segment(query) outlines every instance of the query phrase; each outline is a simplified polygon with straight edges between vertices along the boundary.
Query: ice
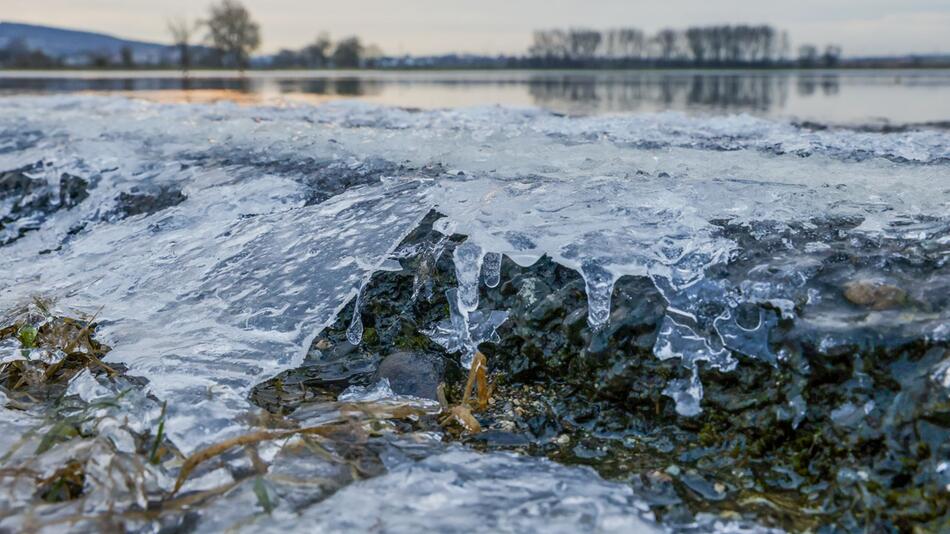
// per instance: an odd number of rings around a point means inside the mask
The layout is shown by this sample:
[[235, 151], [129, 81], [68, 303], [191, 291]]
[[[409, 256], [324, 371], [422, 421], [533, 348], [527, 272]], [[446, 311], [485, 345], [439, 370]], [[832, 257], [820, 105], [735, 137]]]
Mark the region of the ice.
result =
[[498, 310], [478, 310], [469, 312], [460, 307], [460, 299], [457, 295], [457, 289], [453, 288], [446, 291], [446, 295], [450, 314], [449, 320], [439, 322], [430, 330], [423, 332], [450, 353], [461, 353], [461, 363], [466, 369], [470, 368], [478, 345], [483, 342], [498, 340], [496, 330], [507, 318], [507, 312]]
[[346, 332], [346, 336], [349, 343], [353, 345], [358, 345], [361, 343], [364, 331], [364, 328], [361, 315], [362, 315], [362, 301], [364, 288], [361, 286], [356, 297], [353, 315], [349, 326]]
[[613, 275], [594, 260], [585, 260], [581, 266], [581, 273], [585, 281], [585, 285], [588, 302], [588, 321], [592, 328], [599, 328], [606, 324], [609, 317], [612, 293], [615, 281]]
[[713, 348], [706, 338], [699, 335], [689, 326], [677, 322], [668, 315], [661, 325], [654, 348], [654, 354], [661, 359], [680, 358], [683, 366], [689, 373], [689, 379], [673, 379], [663, 392], [675, 400], [677, 413], [684, 416], [694, 416], [699, 414], [701, 410], [699, 403], [702, 397], [703, 390], [698, 373], [698, 362], [703, 361], [708, 362], [711, 366], [724, 371], [731, 371], [737, 363], [728, 350], [724, 347]]
[[[3, 169], [47, 161], [38, 176], [54, 187], [64, 171], [90, 181], [90, 198], [74, 208], [55, 213], [43, 226], [9, 247], [2, 262], [16, 282], [0, 298], [10, 304], [38, 291], [69, 300], [70, 306], [87, 312], [104, 305], [106, 337], [120, 343], [112, 356], [153, 381], [157, 394], [182, 393], [183, 404], [224, 416], [197, 434], [209, 437], [238, 430], [227, 424], [249, 386], [299, 361], [307, 341], [358, 289], [375, 268], [383, 268], [387, 252], [430, 206], [445, 214], [442, 231], [469, 236], [455, 252], [461, 322], [478, 307], [478, 280], [491, 287], [502, 255], [524, 266], [544, 255], [583, 274], [588, 291], [589, 321], [594, 327], [608, 321], [612, 283], [621, 276], [651, 276], [673, 306], [716, 326], [699, 333], [714, 343], [719, 335], [727, 347], [771, 359], [759, 330], [745, 330], [725, 318], [701, 316], [702, 304], [734, 290], [723, 287], [698, 297], [696, 291], [710, 266], [728, 261], [738, 248], [710, 222], [723, 219], [736, 226], [768, 220], [780, 225], [818, 215], [857, 216], [864, 221], [853, 231], [891, 236], [909, 220], [945, 216], [950, 204], [945, 186], [948, 133], [935, 131], [882, 134], [835, 130], [812, 132], [784, 123], [749, 117], [698, 118], [675, 114], [580, 118], [556, 117], [539, 111], [485, 108], [417, 113], [356, 104], [309, 107], [164, 106], [120, 99], [62, 97], [5, 99], [0, 114], [32, 137], [24, 148], [0, 154]], [[139, 185], [180, 187], [188, 200], [154, 215], [117, 221], [105, 217], [118, 193]], [[900, 238], [929, 240], [946, 222], [901, 232]], [[753, 300], [788, 301], [786, 292], [765, 282]], [[179, 426], [176, 406], [169, 428], [182, 437], [196, 418]], [[389, 176], [392, 161], [405, 162], [405, 176]], [[307, 199], [324, 197], [320, 189], [338, 192], [315, 206]], [[359, 316], [355, 315], [350, 337], [359, 339]], [[750, 290], [738, 298], [753, 301]]]
[[322, 532], [370, 531], [384, 524], [386, 532], [407, 533], [427, 530], [450, 532], [470, 530], [473, 525], [490, 532], [539, 532], [572, 533], [581, 531], [596, 532], [648, 533], [660, 531], [628, 486], [601, 481], [591, 469], [564, 467], [548, 461], [500, 453], [479, 454], [458, 448], [451, 448], [419, 462], [407, 462], [396, 466], [386, 475], [348, 486], [328, 499], [297, 514], [281, 517], [266, 517], [242, 529], [248, 532], [284, 532], [302, 524]]
[[[902, 244], [937, 255], [950, 244], [949, 132], [933, 130], [882, 133], [836, 130], [811, 131], [787, 122], [747, 117], [693, 117], [677, 114], [571, 118], [532, 109], [480, 108], [420, 112], [350, 103], [325, 106], [243, 107], [232, 105], [163, 105], [113, 97], [57, 96], [0, 98], [0, 172], [24, 169], [32, 190], [25, 196], [0, 198], [1, 240], [17, 239], [0, 247], [0, 313], [42, 295], [73, 316], [100, 311], [96, 336], [113, 348], [107, 360], [125, 365], [154, 399], [123, 405], [143, 426], [154, 424], [161, 401], [167, 401], [166, 434], [183, 454], [250, 430], [255, 409], [246, 398], [254, 385], [300, 364], [312, 340], [353, 299], [376, 270], [393, 268], [394, 248], [432, 208], [444, 215], [434, 229], [464, 236], [453, 257], [459, 286], [447, 294], [451, 318], [426, 333], [468, 364], [478, 343], [494, 339], [507, 314], [479, 301], [479, 285], [501, 285], [502, 257], [524, 267], [544, 256], [584, 276], [591, 327], [609, 325], [613, 284], [623, 276], [650, 277], [667, 300], [668, 310], [653, 350], [657, 357], [679, 359], [683, 373], [665, 388], [685, 417], [702, 411], [702, 367], [733, 370], [739, 354], [776, 364], [781, 359], [769, 349], [769, 332], [779, 320], [795, 318], [803, 307], [832, 306], [805, 288], [828, 256], [849, 243]], [[419, 499], [401, 499], [393, 487], [412, 483], [412, 468], [354, 486], [302, 513], [332, 530], [363, 524], [360, 517], [326, 517], [324, 509], [351, 511], [365, 505], [368, 518], [404, 512], [407, 530], [423, 511], [430, 527], [477, 515], [499, 529], [532, 530], [539, 524], [535, 513], [562, 514], [566, 530], [639, 526], [614, 498], [628, 499], [618, 485], [607, 490], [589, 473], [577, 479], [546, 464], [523, 464], [510, 479], [482, 478], [490, 468], [506, 469], [514, 460], [458, 453], [420, 465], [418, 475], [445, 477], [443, 489], [464, 495], [468, 488], [477, 506], [435, 515], [419, 507], [440, 498], [436, 490], [413, 485]], [[872, 311], [860, 318], [867, 328], [916, 328], [932, 339], [949, 339], [947, 306], [937, 303], [910, 320], [898, 312]], [[598, 489], [561, 502], [527, 489], [513, 502], [499, 502], [491, 484], [518, 489], [535, 475], [561, 489], [560, 482]], [[123, 426], [104, 421], [100, 440], [72, 452], [127, 458]], [[770, 244], [768, 257], [741, 259], [748, 245], [735, 235], [761, 241], [783, 232], [803, 238]], [[927, 278], [904, 284], [920, 294], [939, 295], [947, 286], [945, 269], [936, 268]], [[128, 199], [163, 191], [178, 192], [154, 211], [127, 208]], [[24, 431], [33, 417], [4, 408], [0, 422], [9, 433]], [[816, 220], [855, 222], [830, 234], [813, 235]], [[88, 377], [78, 377], [71, 392], [91, 398], [98, 394]], [[800, 421], [806, 408], [798, 396], [787, 406], [789, 419]], [[818, 317], [826, 325], [851, 325], [834, 309]], [[738, 277], [716, 269], [741, 260], [747, 263]], [[347, 337], [360, 341], [360, 302]], [[91, 474], [104, 487], [116, 483], [104, 468]], [[253, 489], [235, 489], [234, 503], [254, 499]], [[822, 342], [831, 347], [844, 342], [831, 331]], [[145, 466], [151, 485], [167, 484]], [[134, 490], [122, 502], [139, 502], [142, 491]], [[5, 345], [1, 357], [24, 357]], [[31, 203], [35, 195], [48, 195], [49, 203]], [[417, 280], [416, 293], [426, 293], [426, 280]], [[508, 506], [517, 506], [522, 515], [506, 515]], [[279, 517], [261, 527], [281, 528]]]
[[453, 256], [458, 284], [457, 295], [460, 309], [464, 312], [474, 311], [478, 307], [479, 295], [479, 275], [481, 271], [484, 255], [482, 248], [470, 240], [468, 240], [455, 248]]
[[501, 265], [502, 257], [500, 254], [490, 252], [484, 255], [482, 270], [483, 281], [487, 287], [492, 288], [496, 287], [500, 284]]

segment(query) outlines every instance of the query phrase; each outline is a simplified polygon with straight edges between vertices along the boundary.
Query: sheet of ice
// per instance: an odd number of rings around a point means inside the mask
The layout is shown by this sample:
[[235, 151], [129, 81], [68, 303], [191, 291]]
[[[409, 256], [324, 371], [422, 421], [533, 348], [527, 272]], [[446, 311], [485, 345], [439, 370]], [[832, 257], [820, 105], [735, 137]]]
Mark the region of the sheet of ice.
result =
[[[250, 409], [245, 396], [253, 385], [300, 362], [311, 339], [330, 321], [392, 249], [426, 212], [417, 182], [391, 180], [353, 189], [319, 205], [305, 205], [306, 188], [294, 179], [252, 170], [248, 165], [199, 169], [187, 166], [176, 154], [189, 143], [166, 135], [167, 120], [183, 122], [183, 137], [189, 133], [184, 109], [163, 117], [159, 110], [129, 102], [102, 100], [65, 103], [53, 100], [37, 105], [50, 107], [43, 140], [34, 149], [0, 156], [3, 168], [15, 167], [22, 161], [53, 161], [58, 170], [94, 176], [89, 200], [73, 210], [58, 213], [44, 229], [4, 248], [0, 263], [8, 282], [0, 293], [0, 301], [5, 310], [38, 294], [50, 296], [69, 308], [92, 313], [100, 309], [100, 337], [114, 349], [108, 358], [128, 365], [132, 373], [148, 378], [152, 393], [169, 401], [168, 434], [185, 452], [246, 430], [238, 415]], [[116, 222], [97, 220], [121, 192], [135, 186], [153, 186], [157, 183], [178, 183], [188, 199], [153, 216], [132, 217]], [[205, 141], [218, 126], [214, 110], [198, 135]], [[86, 229], [71, 237], [68, 231], [84, 221]]]
[[[52, 213], [14, 243], [0, 248], [0, 310], [40, 294], [55, 298], [62, 307], [92, 313], [100, 309], [98, 337], [114, 348], [108, 357], [148, 380], [151, 393], [169, 402], [166, 429], [184, 452], [246, 430], [247, 394], [253, 385], [298, 364], [312, 339], [358, 291], [374, 270], [389, 267], [387, 255], [433, 206], [447, 216], [440, 229], [468, 236], [454, 258], [459, 281], [451, 321], [435, 330], [447, 347], [470, 348], [475, 339], [489, 339], [505, 312], [478, 309], [478, 284], [495, 285], [501, 254], [524, 266], [544, 255], [583, 274], [589, 295], [589, 322], [596, 328], [609, 319], [610, 289], [621, 276], [650, 276], [669, 302], [671, 312], [655, 349], [658, 357], [680, 357], [692, 378], [668, 386], [682, 414], [696, 413], [701, 393], [698, 362], [729, 368], [735, 350], [769, 360], [760, 328], [736, 322], [742, 302], [782, 302], [796, 279], [808, 276], [814, 266], [788, 261], [787, 271], [746, 281], [706, 279], [710, 269], [733, 259], [740, 245], [722, 234], [721, 221], [749, 228], [782, 228], [818, 217], [856, 218], [863, 222], [841, 238], [860, 235], [946, 247], [950, 214], [950, 133], [935, 131], [880, 134], [833, 130], [813, 132], [785, 123], [747, 117], [693, 118], [675, 114], [589, 118], [559, 117], [539, 111], [492, 108], [419, 112], [351, 104], [320, 107], [255, 108], [230, 105], [161, 105], [116, 98], [68, 97], [0, 98], [0, 171], [42, 163], [36, 178], [58, 193], [64, 172], [88, 181], [88, 198]], [[419, 484], [415, 477], [448, 477], [442, 490], [478, 496], [480, 514], [500, 528], [531, 530], [536, 513], [563, 513], [564, 525], [630, 526], [629, 516], [613, 512], [628, 505], [611, 500], [617, 489], [577, 494], [580, 506], [525, 492], [520, 516], [506, 516], [491, 483], [514, 491], [532, 473], [556, 485], [566, 475], [552, 467], [527, 467], [511, 480], [484, 477], [516, 460], [472, 456], [459, 459], [459, 453], [343, 491], [333, 509], [356, 502], [374, 514], [420, 512], [428, 501], [394, 502], [385, 484]], [[155, 212], [121, 215], [120, 196], [158, 188], [179, 190], [186, 200]], [[944, 324], [929, 335], [950, 336]], [[585, 474], [582, 486], [601, 487]], [[468, 509], [448, 508], [464, 519]]]
[[[4, 98], [0, 113], [8, 128], [0, 168], [11, 169], [43, 160], [51, 185], [64, 172], [89, 178], [91, 196], [78, 207], [57, 212], [40, 230], [5, 248], [0, 264], [12, 281], [0, 294], [0, 305], [6, 306], [41, 292], [90, 313], [102, 306], [103, 334], [115, 350], [110, 356], [150, 380], [154, 393], [176, 400], [169, 425], [172, 435], [194, 445], [240, 430], [231, 423], [251, 385], [297, 363], [310, 340], [385, 259], [385, 255], [431, 205], [447, 215], [451, 229], [470, 237], [456, 252], [459, 311], [466, 316], [477, 308], [477, 284], [494, 282], [495, 260], [501, 253], [524, 265], [546, 255], [584, 275], [589, 294], [589, 322], [596, 327], [607, 320], [612, 282], [624, 275], [652, 276], [675, 308], [694, 315], [707, 299], [692, 292], [709, 266], [728, 261], [737, 244], [719, 235], [713, 221], [786, 223], [815, 216], [855, 216], [864, 219], [859, 231], [893, 235], [912, 221], [936, 217], [940, 223], [921, 226], [911, 238], [925, 240], [939, 231], [950, 210], [947, 167], [950, 133], [932, 131], [878, 134], [843, 131], [808, 132], [789, 124], [748, 117], [693, 118], [675, 114], [577, 119], [537, 111], [487, 108], [419, 113], [350, 103], [322, 107], [244, 108], [232, 105], [168, 106], [108, 97]], [[162, 185], [179, 187], [188, 200], [156, 214], [115, 221], [109, 215], [120, 192]], [[719, 318], [719, 330], [737, 333]]]
[[300, 525], [322, 532], [382, 531], [395, 534], [425, 531], [460, 532], [475, 528], [490, 532], [546, 533], [605, 532], [644, 534], [661, 531], [648, 518], [649, 513], [627, 485], [605, 482], [587, 468], [566, 467], [544, 460], [499, 453], [479, 454], [456, 447], [418, 462], [406, 462], [394, 467], [385, 475], [350, 485], [329, 498], [299, 514], [263, 518], [245, 528], [249, 532], [284, 532], [298, 530]]

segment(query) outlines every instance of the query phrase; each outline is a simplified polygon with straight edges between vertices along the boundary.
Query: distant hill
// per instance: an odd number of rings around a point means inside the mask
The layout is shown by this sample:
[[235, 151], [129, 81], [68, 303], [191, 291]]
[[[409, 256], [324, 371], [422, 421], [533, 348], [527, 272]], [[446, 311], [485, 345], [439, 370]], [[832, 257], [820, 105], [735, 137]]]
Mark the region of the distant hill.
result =
[[170, 45], [124, 39], [100, 33], [10, 22], [0, 22], [0, 48], [4, 48], [13, 43], [19, 42], [31, 50], [40, 51], [49, 56], [71, 63], [81, 62], [92, 55], [106, 56], [110, 58], [118, 58], [124, 48], [130, 49], [137, 63], [157, 63], [175, 53]]

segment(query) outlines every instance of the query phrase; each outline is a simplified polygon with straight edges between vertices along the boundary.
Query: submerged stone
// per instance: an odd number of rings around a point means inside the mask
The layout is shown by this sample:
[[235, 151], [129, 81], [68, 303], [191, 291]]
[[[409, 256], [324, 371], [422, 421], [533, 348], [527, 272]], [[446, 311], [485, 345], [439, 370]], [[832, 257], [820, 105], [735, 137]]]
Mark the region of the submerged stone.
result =
[[438, 400], [437, 392], [438, 386], [443, 382], [445, 365], [440, 355], [421, 352], [407, 352], [399, 351], [388, 355], [381, 361], [374, 375], [374, 380], [387, 379], [393, 392], [400, 395], [406, 395], [434, 400]]

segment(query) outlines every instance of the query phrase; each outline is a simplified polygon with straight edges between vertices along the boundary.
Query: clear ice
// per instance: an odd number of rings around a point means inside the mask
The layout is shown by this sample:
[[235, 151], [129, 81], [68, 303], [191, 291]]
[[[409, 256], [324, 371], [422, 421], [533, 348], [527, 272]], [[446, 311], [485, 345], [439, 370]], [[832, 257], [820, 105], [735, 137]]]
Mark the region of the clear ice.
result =
[[[8, 310], [43, 295], [65, 312], [100, 313], [98, 337], [113, 348], [107, 358], [148, 381], [146, 392], [167, 403], [166, 434], [184, 454], [250, 430], [248, 393], [254, 385], [300, 364], [310, 344], [378, 269], [391, 269], [394, 248], [432, 208], [445, 215], [437, 229], [467, 236], [454, 254], [458, 287], [450, 293], [451, 320], [428, 334], [467, 359], [478, 342], [492, 339], [506, 312], [479, 308], [479, 285], [498, 286], [503, 256], [524, 267], [545, 256], [585, 277], [590, 326], [609, 325], [613, 284], [623, 276], [649, 276], [667, 299], [669, 309], [654, 350], [658, 358], [680, 358], [686, 376], [666, 386], [683, 416], [701, 412], [701, 363], [727, 371], [736, 365], [735, 352], [775, 363], [767, 342], [769, 324], [795, 314], [794, 293], [817, 267], [813, 256], [828, 247], [818, 240], [802, 250], [781, 250], [747, 280], [710, 280], [708, 270], [730, 261], [741, 248], [713, 222], [752, 228], [764, 223], [779, 229], [817, 217], [857, 218], [852, 234], [947, 247], [950, 216], [950, 133], [934, 130], [881, 133], [842, 130], [806, 131], [788, 122], [741, 116], [709, 118], [673, 114], [571, 118], [532, 109], [481, 108], [420, 112], [350, 103], [319, 106], [164, 105], [113, 97], [59, 96], [0, 98], [0, 171], [26, 168], [37, 185], [62, 199], [64, 174], [88, 181], [88, 198], [25, 221], [12, 199], [0, 198], [0, 219], [7, 221], [3, 239], [18, 237], [0, 249], [0, 310]], [[538, 507], [564, 514], [566, 530], [602, 525], [644, 529], [619, 485], [603, 491], [593, 475], [535, 460], [450, 451], [416, 467], [401, 467], [384, 476], [351, 486], [320, 504], [274, 515], [253, 528], [281, 530], [296, 517], [335, 522], [327, 530], [347, 530], [381, 514], [407, 513], [405, 531], [415, 529], [413, 498], [448, 499], [417, 483], [420, 477], [440, 477], [440, 489], [474, 501], [459, 514], [475, 511], [492, 526], [525, 531], [539, 527]], [[184, 201], [152, 213], [121, 215], [120, 196], [159, 189], [180, 191]], [[18, 459], [16, 436], [42, 423], [34, 415], [3, 407], [0, 413], [0, 452]], [[95, 444], [119, 462], [128, 419], [101, 430]], [[137, 503], [148, 488], [169, 486], [168, 476], [146, 465], [138, 487], [121, 498]], [[147, 426], [159, 417], [160, 406], [137, 397], [121, 405]], [[935, 310], [928, 337], [949, 340], [948, 310]], [[757, 325], [737, 322], [741, 305], [769, 302]], [[543, 501], [543, 496], [576, 484], [584, 486], [573, 501]], [[323, 509], [351, 510], [367, 505], [368, 516], [327, 519]], [[221, 502], [253, 502], [254, 491], [242, 485]], [[520, 491], [517, 502], [498, 502], [495, 483]], [[244, 521], [225, 505], [215, 520], [231, 525]], [[33, 491], [10, 487], [11, 510]], [[503, 482], [481, 478], [488, 468], [511, 472]], [[89, 396], [99, 387], [83, 376], [75, 388]], [[358, 305], [348, 338], [361, 339]], [[105, 466], [96, 484], [117, 487]], [[868, 320], [880, 324], [900, 319], [879, 313]], [[436, 518], [449, 529], [454, 515]], [[15, 513], [1, 527], [18, 525]], [[3, 345], [1, 358], [16, 357]], [[502, 512], [515, 505], [522, 515]]]

